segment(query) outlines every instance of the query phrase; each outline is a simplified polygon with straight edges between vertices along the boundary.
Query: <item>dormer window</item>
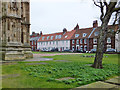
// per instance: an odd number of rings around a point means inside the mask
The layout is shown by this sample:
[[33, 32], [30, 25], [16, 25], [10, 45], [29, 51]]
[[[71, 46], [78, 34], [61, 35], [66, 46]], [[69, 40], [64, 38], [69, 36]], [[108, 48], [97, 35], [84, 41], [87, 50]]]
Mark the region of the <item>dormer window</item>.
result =
[[86, 37], [87, 34], [85, 33], [83, 33], [83, 37]]
[[49, 38], [49, 36], [47, 36], [47, 41]]
[[67, 36], [66, 34], [65, 38], [69, 37]]
[[75, 38], [79, 37], [79, 34], [75, 34]]
[[94, 35], [94, 36], [98, 36], [99, 34], [99, 32], [95, 32]]
[[58, 35], [56, 35], [55, 39], [59, 38], [58, 37]]
[[63, 36], [59, 35], [59, 39]]
[[51, 41], [53, 38], [53, 36], [51, 36]]
[[42, 37], [42, 39], [43, 41], [45, 37]]

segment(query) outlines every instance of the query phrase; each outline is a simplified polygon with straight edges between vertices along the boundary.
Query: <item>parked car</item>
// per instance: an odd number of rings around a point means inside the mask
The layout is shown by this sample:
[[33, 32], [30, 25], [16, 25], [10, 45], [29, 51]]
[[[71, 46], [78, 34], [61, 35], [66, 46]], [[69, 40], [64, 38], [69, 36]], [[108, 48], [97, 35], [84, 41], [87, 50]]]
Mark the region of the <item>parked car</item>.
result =
[[95, 53], [96, 51], [96, 49], [92, 49], [91, 48], [90, 53]]
[[40, 51], [47, 52], [50, 50], [44, 49], [43, 49]]
[[83, 53], [87, 52], [79, 49], [77, 50], [76, 51], [76, 52], [81, 53]]
[[63, 51], [65, 52], [73, 52], [73, 50], [67, 49], [65, 50]]
[[116, 52], [116, 50], [112, 48], [110, 48], [105, 51], [107, 52]]
[[58, 51], [58, 48], [55, 48], [51, 49], [51, 53], [52, 52]]

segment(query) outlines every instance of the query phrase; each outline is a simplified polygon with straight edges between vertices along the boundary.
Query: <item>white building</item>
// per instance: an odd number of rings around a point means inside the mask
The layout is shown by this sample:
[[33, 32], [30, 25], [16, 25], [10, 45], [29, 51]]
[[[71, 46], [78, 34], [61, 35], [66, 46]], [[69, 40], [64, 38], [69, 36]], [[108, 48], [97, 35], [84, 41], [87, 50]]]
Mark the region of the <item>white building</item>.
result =
[[69, 31], [68, 31], [65, 29], [63, 29], [63, 32], [56, 33], [50, 34], [41, 35], [40, 39], [38, 41], [37, 45], [37, 49], [41, 50], [44, 49], [50, 50], [54, 48], [58, 48], [59, 51], [63, 51], [67, 49], [70, 49], [70, 40], [73, 35], [75, 32], [75, 30]]

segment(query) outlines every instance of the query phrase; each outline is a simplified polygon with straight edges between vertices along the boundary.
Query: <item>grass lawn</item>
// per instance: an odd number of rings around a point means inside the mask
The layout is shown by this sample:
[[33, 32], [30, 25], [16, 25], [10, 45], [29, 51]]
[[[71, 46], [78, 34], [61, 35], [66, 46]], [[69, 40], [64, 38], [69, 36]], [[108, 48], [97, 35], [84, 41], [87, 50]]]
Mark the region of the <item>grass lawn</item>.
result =
[[[94, 57], [83, 57], [87, 55], [88, 56], [95, 55], [93, 54], [82, 54], [78, 55], [67, 55], [49, 56], [45, 56], [45, 57], [55, 59], [52, 61], [46, 61], [28, 62], [31, 63], [38, 63], [42, 62], [47, 63], [49, 64], [33, 65], [26, 65], [26, 62], [18, 62], [18, 64], [12, 65], [3, 65], [2, 69], [4, 70], [2, 72], [3, 76], [11, 74], [17, 74], [21, 75], [17, 77], [13, 77], [3, 78], [2, 85], [3, 83], [3, 88], [73, 88], [90, 83], [101, 80], [105, 80], [106, 79], [114, 76], [118, 76], [119, 74], [118, 70], [119, 70], [118, 60], [118, 56], [120, 59], [120, 55], [116, 54], [106, 54], [104, 55], [103, 64], [104, 69], [95, 69], [89, 66], [89, 64], [92, 64], [94, 60]], [[64, 77], [71, 77], [75, 79], [63, 80], [59, 81], [55, 79], [63, 78]], [[64, 62], [58, 61], [54, 61], [57, 60], [64, 60]]]

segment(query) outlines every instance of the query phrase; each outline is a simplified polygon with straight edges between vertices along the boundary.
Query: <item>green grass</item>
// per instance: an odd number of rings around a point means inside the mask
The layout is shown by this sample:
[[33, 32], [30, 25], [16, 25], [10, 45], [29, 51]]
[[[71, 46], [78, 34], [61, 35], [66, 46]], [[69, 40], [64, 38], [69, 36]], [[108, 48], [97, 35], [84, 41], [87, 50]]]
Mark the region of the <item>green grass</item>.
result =
[[[86, 84], [101, 80], [104, 80], [110, 77], [119, 75], [118, 69], [119, 71], [118, 61], [118, 57], [120, 57], [118, 54], [114, 54], [108, 55], [110, 54], [105, 54], [103, 60], [103, 65], [104, 69], [95, 69], [85, 64], [92, 64], [94, 61], [94, 57], [82, 57], [86, 55], [88, 56], [95, 55], [93, 54], [81, 54], [79, 55], [65, 55], [49, 56], [45, 56], [45, 57], [55, 59], [52, 61], [41, 61], [38, 63], [42, 62], [48, 63], [49, 64], [41, 65], [26, 65], [26, 63], [20, 62], [16, 65], [3, 65], [3, 72], [2, 70], [3, 75], [14, 74], [20, 74], [20, 76], [18, 77], [4, 78], [2, 82], [3, 86], [3, 88], [73, 88]], [[54, 79], [62, 78], [64, 77], [72, 77], [76, 79], [57, 81]], [[55, 60], [62, 60], [71, 61], [69, 62], [60, 62], [56, 61], [55, 63]], [[31, 63], [33, 63], [32, 61]], [[39, 62], [35, 62], [37, 63]]]

